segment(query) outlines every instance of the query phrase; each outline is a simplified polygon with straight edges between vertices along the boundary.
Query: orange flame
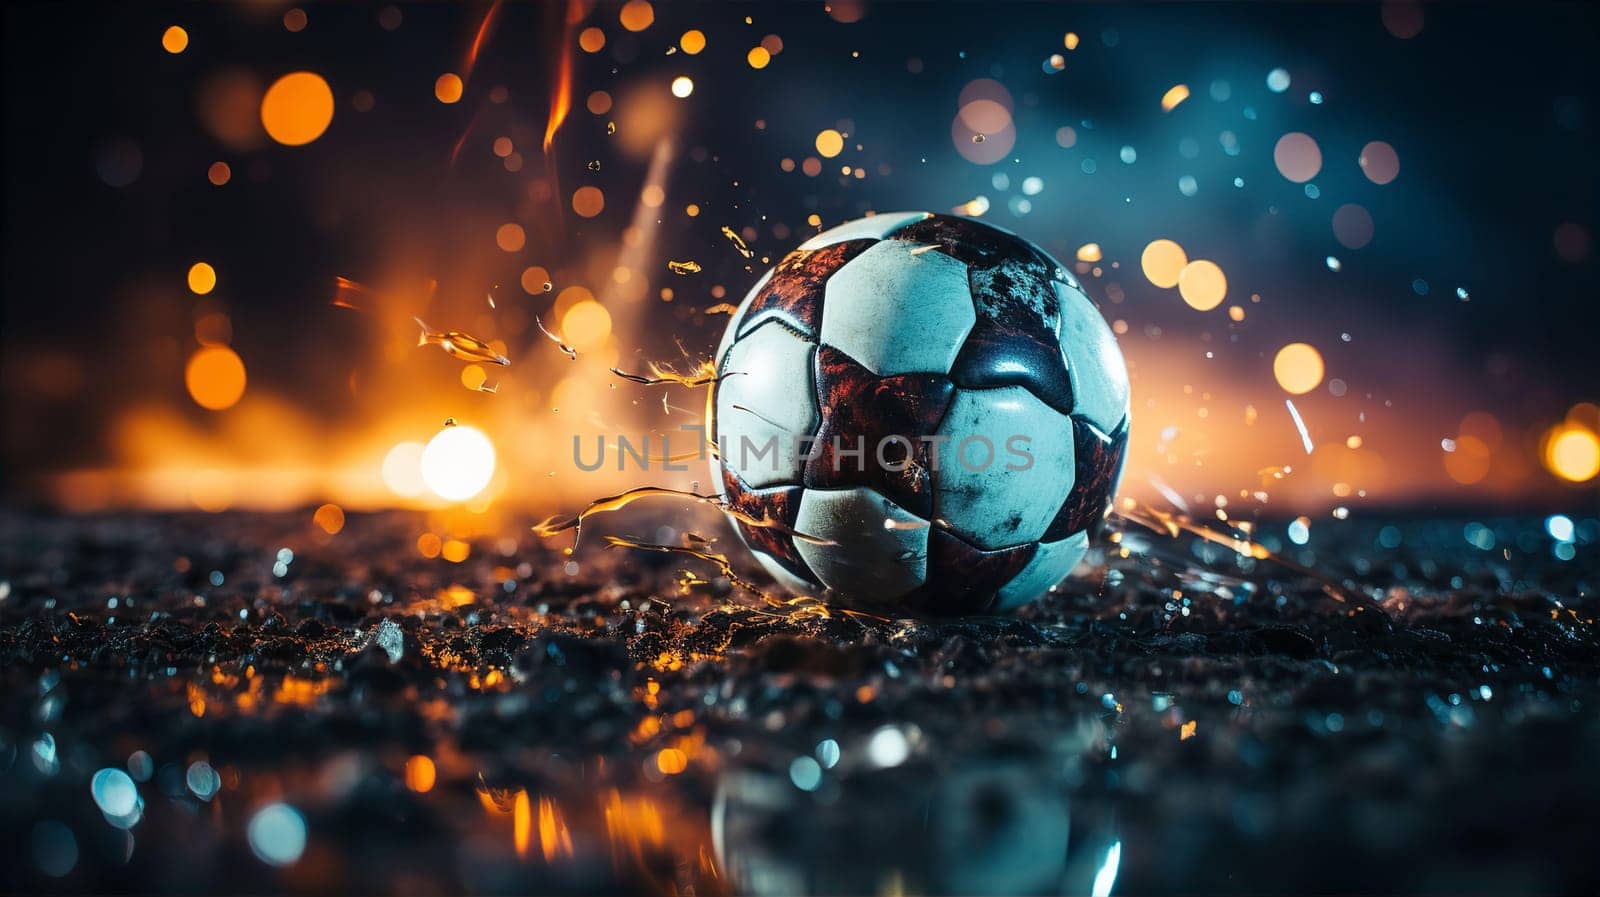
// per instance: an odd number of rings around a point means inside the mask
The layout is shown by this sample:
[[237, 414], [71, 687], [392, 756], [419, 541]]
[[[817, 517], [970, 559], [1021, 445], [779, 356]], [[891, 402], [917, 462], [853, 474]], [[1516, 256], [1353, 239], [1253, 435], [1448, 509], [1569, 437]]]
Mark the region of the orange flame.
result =
[[460, 76], [463, 82], [468, 81], [475, 66], [480, 51], [490, 31], [494, 19], [501, 6], [502, 0], [494, 0], [484, 16], [466, 55], [461, 68]]
[[515, 793], [513, 812], [513, 830], [515, 850], [519, 858], [526, 858], [530, 844], [532, 832], [532, 820], [530, 800], [525, 790], [520, 789]]
[[549, 798], [540, 797], [538, 809], [538, 822], [541, 850], [546, 861], [553, 861], [558, 853], [570, 857], [573, 853], [570, 833], [566, 824], [561, 818], [556, 806]]
[[[551, 106], [543, 142], [543, 150], [548, 156], [555, 134], [564, 121], [570, 109], [572, 86], [572, 70], [573, 66], [571, 25], [569, 24], [563, 35], [558, 76], [551, 102]], [[581, 20], [581, 0], [569, 0], [567, 21]]]

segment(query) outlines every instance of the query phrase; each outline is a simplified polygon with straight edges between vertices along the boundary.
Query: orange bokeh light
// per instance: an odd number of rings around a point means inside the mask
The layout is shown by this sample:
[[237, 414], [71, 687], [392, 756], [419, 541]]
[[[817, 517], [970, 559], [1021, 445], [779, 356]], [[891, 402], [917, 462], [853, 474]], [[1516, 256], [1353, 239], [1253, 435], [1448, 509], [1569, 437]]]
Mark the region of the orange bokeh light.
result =
[[1304, 343], [1291, 343], [1281, 348], [1274, 358], [1273, 367], [1274, 376], [1281, 388], [1294, 395], [1302, 395], [1310, 392], [1322, 382], [1325, 370], [1324, 363], [1320, 353], [1311, 345]]
[[185, 369], [185, 382], [190, 395], [197, 404], [209, 410], [224, 410], [236, 404], [244, 394], [247, 380], [245, 366], [236, 352], [226, 346], [208, 346], [197, 350], [190, 358]]
[[189, 43], [189, 37], [185, 29], [177, 25], [173, 25], [166, 29], [162, 37], [162, 47], [169, 53], [174, 55], [181, 54], [187, 47]]
[[194, 263], [190, 268], [187, 274], [187, 283], [191, 291], [198, 295], [205, 295], [209, 293], [216, 287], [217, 277], [214, 267], [204, 261]]
[[288, 74], [277, 80], [266, 92], [261, 101], [260, 114], [262, 124], [270, 137], [279, 143], [290, 146], [298, 146], [311, 143], [323, 134], [331, 123], [335, 106], [333, 94], [326, 80], [312, 72], [302, 71]]
[[575, 191], [572, 198], [572, 208], [580, 216], [586, 218], [592, 218], [600, 214], [604, 207], [604, 193], [596, 186], [582, 186]]
[[508, 222], [498, 228], [496, 234], [496, 245], [505, 252], [518, 252], [524, 247], [526, 239], [525, 231], [518, 223]]
[[459, 102], [463, 96], [464, 86], [461, 78], [454, 73], [446, 72], [436, 79], [434, 91], [436, 99], [440, 102], [446, 104], [453, 104]]
[[404, 777], [407, 788], [416, 793], [426, 793], [432, 789], [436, 781], [436, 768], [432, 759], [425, 755], [414, 755], [405, 762]]
[[313, 515], [313, 522], [327, 534], [334, 535], [342, 531], [345, 524], [345, 515], [343, 509], [333, 503], [325, 503], [317, 508]]
[[619, 16], [620, 21], [624, 28], [632, 32], [643, 31], [653, 23], [655, 18], [652, 4], [646, 0], [629, 0], [621, 8]]

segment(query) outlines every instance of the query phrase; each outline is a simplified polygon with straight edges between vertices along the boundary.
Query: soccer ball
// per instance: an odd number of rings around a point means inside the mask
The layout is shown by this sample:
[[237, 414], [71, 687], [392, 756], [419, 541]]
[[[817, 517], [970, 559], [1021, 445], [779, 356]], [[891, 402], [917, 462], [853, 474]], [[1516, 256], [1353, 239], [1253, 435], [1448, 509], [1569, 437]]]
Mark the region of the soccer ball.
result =
[[1038, 247], [1004, 230], [969, 219], [920, 212], [880, 214], [841, 225], [805, 241], [762, 277], [737, 308], [715, 355], [719, 377], [708, 400], [717, 447], [711, 475], [748, 548], [782, 586], [850, 605], [896, 613], [947, 615], [1004, 611], [1041, 596], [1068, 574], [1086, 552], [1091, 534], [1109, 511], [1121, 475], [1128, 437], [1129, 387], [1124, 361], [1108, 326], [1069, 272]]

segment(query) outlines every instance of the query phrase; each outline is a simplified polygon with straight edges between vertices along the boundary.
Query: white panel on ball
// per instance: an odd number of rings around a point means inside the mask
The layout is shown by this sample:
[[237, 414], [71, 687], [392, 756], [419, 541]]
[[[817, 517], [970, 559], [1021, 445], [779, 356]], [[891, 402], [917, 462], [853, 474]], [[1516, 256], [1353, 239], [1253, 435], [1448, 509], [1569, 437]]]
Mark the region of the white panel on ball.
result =
[[1053, 586], [1065, 579], [1086, 553], [1088, 545], [1088, 532], [1076, 533], [1060, 541], [1041, 544], [1034, 558], [1008, 583], [999, 590], [995, 610], [1004, 611], [1013, 609], [1042, 596]]
[[883, 239], [890, 233], [908, 224], [931, 217], [928, 212], [898, 212], [894, 213], [882, 213], [850, 221], [815, 235], [800, 245], [799, 250], [813, 250], [851, 240], [864, 239]]
[[[937, 513], [959, 534], [985, 550], [1016, 546], [1041, 538], [1074, 486], [1074, 445], [1071, 419], [1041, 403], [1023, 386], [958, 390], [938, 433], [950, 439], [942, 444], [933, 478]], [[1031, 456], [1031, 461], [1007, 448], [1013, 438], [1020, 440], [1011, 446]]]
[[802, 459], [799, 439], [814, 434], [819, 422], [812, 359], [816, 346], [777, 321], [769, 321], [734, 343], [715, 393], [716, 433], [723, 464], [738, 474], [750, 488], [800, 483]]
[[[903, 595], [925, 582], [929, 522], [895, 505], [872, 489], [860, 487], [843, 490], [807, 489], [802, 495], [794, 527], [797, 532], [824, 536], [836, 544], [818, 545], [796, 538], [798, 553], [821, 582], [845, 596], [882, 601]], [[899, 526], [885, 527], [885, 520], [890, 520]]]
[[874, 244], [834, 273], [825, 284], [820, 341], [839, 350], [880, 376], [913, 373], [947, 374], [977, 317], [964, 263], [937, 251], [921, 251], [912, 243], [895, 240]]
[[747, 293], [731, 317], [717, 348], [713, 361], [720, 368], [742, 325], [748, 311], [755, 298], [773, 277], [775, 269], [770, 268]]
[[1080, 414], [1108, 434], [1113, 433], [1129, 413], [1129, 381], [1125, 364], [1113, 334], [1100, 313], [1084, 294], [1059, 282], [1053, 282], [1061, 304], [1058, 335], [1074, 394], [1074, 414]]

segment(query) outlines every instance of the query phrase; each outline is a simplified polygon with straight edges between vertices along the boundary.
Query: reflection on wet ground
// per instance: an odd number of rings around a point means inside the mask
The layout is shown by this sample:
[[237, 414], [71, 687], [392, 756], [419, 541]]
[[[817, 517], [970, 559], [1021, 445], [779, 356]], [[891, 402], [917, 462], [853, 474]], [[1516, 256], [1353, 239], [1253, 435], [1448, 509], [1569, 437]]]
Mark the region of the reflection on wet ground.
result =
[[1262, 891], [1584, 891], [1600, 885], [1586, 854], [1600, 832], [1591, 809], [1600, 796], [1595, 617], [1599, 523], [1591, 519], [1345, 521], [1256, 540], [1284, 562], [1181, 531], [1128, 526], [1079, 583], [1014, 618], [920, 623], [776, 609], [679, 572], [693, 559], [594, 549], [569, 560], [530, 538], [475, 539], [459, 564], [419, 554], [420, 514], [352, 515], [337, 537], [313, 528], [310, 515], [0, 517], [0, 838], [5, 891], [479, 893], [1106, 893]]

